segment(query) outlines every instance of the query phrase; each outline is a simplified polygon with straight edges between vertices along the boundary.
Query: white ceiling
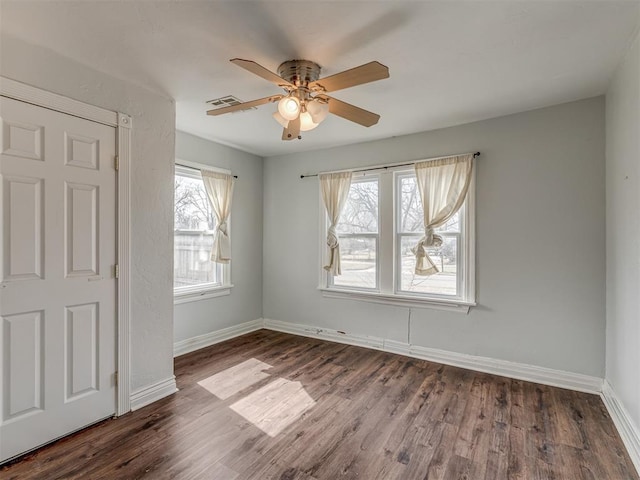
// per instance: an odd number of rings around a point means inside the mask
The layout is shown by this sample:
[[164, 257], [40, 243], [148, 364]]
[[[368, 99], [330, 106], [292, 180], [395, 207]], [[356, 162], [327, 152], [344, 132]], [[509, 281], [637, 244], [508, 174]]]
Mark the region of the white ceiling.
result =
[[[1, 2], [1, 33], [45, 47], [94, 68], [141, 85], [176, 99], [178, 129], [263, 156], [268, 156], [372, 140], [459, 124], [602, 94], [638, 23], [640, 1], [441, 1], [437, 2], [379, 1], [208, 1], [149, 1], [100, 2], [88, 1]], [[206, 100], [232, 94], [246, 101], [281, 92], [278, 88], [227, 61], [235, 57], [254, 60], [274, 72], [284, 60], [302, 58], [320, 63], [324, 77], [376, 59], [390, 68], [391, 78], [337, 92], [333, 96], [382, 115], [379, 124], [368, 129], [332, 115], [314, 131], [304, 133], [302, 141], [280, 141], [281, 127], [270, 117], [276, 106], [267, 104], [256, 110], [214, 117], [205, 116]]]

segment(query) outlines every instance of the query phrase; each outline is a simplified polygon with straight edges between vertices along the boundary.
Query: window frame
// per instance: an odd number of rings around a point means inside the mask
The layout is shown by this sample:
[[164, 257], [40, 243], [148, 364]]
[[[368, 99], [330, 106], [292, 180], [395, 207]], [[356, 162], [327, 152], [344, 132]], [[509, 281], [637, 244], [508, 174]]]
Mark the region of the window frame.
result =
[[[219, 282], [208, 282], [190, 286], [173, 287], [174, 305], [213, 298], [221, 296], [229, 295], [233, 286], [231, 282], [231, 272], [230, 263], [226, 264], [215, 263], [216, 275], [220, 280]], [[200, 170], [208, 170], [231, 175], [229, 170], [223, 169], [200, 163], [180, 159], [176, 159], [174, 169], [174, 178], [179, 175], [189, 178], [202, 180]], [[231, 217], [227, 222], [229, 232], [231, 232]], [[181, 231], [174, 228], [174, 240], [176, 232]], [[207, 234], [215, 231], [206, 230]], [[174, 199], [174, 212], [175, 210], [175, 197]], [[175, 253], [175, 240], [173, 250]]]
[[462, 275], [456, 275], [456, 295], [448, 295], [444, 294], [412, 292], [401, 288], [402, 256], [401, 246], [403, 237], [415, 238], [416, 242], [424, 235], [424, 230], [414, 233], [405, 233], [400, 231], [400, 219], [401, 197], [400, 184], [403, 178], [415, 177], [415, 170], [402, 170], [394, 173], [394, 216], [395, 236], [394, 240], [395, 268], [394, 274], [395, 284], [394, 293], [401, 295], [430, 299], [436, 301], [447, 301], [464, 302], [466, 298], [466, 292], [469, 287], [466, 281], [465, 274], [467, 267], [466, 260], [467, 254], [465, 246], [468, 227], [467, 222], [467, 202], [465, 201], [458, 212], [460, 228], [456, 232], [436, 231], [444, 240], [448, 237], [456, 238], [456, 247], [457, 265], [462, 265]]
[[[332, 285], [331, 275], [320, 267], [319, 289], [326, 298], [343, 298], [393, 305], [424, 308], [432, 308], [467, 313], [471, 307], [476, 305], [475, 286], [475, 198], [476, 168], [473, 168], [472, 177], [466, 199], [460, 211], [460, 230], [457, 248], [458, 264], [462, 274], [458, 275], [457, 296], [408, 292], [400, 289], [401, 275], [401, 238], [408, 235], [399, 231], [399, 187], [401, 178], [416, 173], [412, 166], [395, 167], [391, 165], [378, 172], [358, 173], [366, 177], [377, 176], [379, 188], [377, 268], [378, 286], [377, 290]], [[325, 265], [327, 260], [326, 233], [328, 222], [325, 208], [320, 195], [321, 265]]]
[[[380, 213], [378, 207], [377, 229], [377, 233], [364, 232], [349, 234], [342, 234], [338, 233], [340, 239], [347, 238], [374, 238], [376, 247], [376, 274], [375, 279], [376, 283], [376, 287], [372, 288], [335, 285], [333, 280], [335, 276], [328, 274], [326, 275], [327, 281], [327, 288], [342, 290], [352, 290], [360, 292], [379, 292], [381, 282], [380, 267], [380, 257], [379, 253], [380, 249]], [[378, 188], [378, 195], [380, 190], [380, 176], [357, 174], [352, 177], [351, 185], [362, 182], [369, 182], [372, 177], [375, 177]], [[328, 217], [324, 220], [328, 228]], [[324, 204], [322, 204], [322, 208], [325, 209]], [[379, 200], [378, 205], [379, 208]]]

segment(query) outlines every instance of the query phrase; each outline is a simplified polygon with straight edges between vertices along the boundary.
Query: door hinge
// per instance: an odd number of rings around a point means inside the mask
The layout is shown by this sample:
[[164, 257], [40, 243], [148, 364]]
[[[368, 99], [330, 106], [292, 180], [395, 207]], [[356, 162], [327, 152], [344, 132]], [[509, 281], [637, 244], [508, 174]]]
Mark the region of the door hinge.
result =
[[117, 263], [114, 267], [114, 275], [117, 280], [119, 277], [119, 266]]
[[114, 383], [116, 387], [118, 384], [118, 371], [117, 371], [115, 372], [114, 373]]
[[116, 171], [119, 171], [119, 156], [117, 155], [115, 155], [114, 160], [114, 167]]

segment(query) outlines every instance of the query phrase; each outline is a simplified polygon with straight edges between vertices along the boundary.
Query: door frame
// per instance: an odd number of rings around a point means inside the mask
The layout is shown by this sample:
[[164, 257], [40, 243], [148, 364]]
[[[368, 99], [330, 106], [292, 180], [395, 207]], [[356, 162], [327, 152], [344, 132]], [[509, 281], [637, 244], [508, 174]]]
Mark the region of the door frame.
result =
[[117, 277], [117, 348], [116, 417], [131, 411], [130, 389], [130, 365], [130, 247], [131, 243], [130, 222], [131, 146], [132, 118], [124, 113], [112, 111], [82, 102], [10, 79], [0, 75], [0, 96], [10, 98], [116, 128], [116, 151], [118, 168], [116, 169], [117, 235], [117, 263], [119, 271]]

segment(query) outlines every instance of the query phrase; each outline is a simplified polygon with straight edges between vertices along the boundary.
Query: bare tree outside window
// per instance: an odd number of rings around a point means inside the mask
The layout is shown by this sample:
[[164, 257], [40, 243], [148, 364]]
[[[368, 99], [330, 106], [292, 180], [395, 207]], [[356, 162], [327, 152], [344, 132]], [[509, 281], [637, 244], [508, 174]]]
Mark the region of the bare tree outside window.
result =
[[202, 180], [176, 175], [174, 186], [175, 211], [174, 224], [174, 230], [208, 230], [213, 231], [215, 228], [215, 217], [210, 206]]
[[349, 196], [342, 213], [337, 228], [339, 234], [368, 233], [376, 233], [378, 230], [378, 186], [377, 181], [358, 181], [352, 183], [349, 193]]

